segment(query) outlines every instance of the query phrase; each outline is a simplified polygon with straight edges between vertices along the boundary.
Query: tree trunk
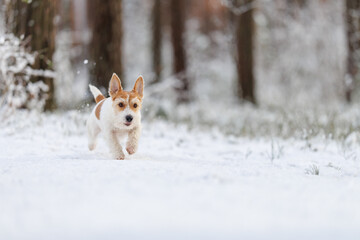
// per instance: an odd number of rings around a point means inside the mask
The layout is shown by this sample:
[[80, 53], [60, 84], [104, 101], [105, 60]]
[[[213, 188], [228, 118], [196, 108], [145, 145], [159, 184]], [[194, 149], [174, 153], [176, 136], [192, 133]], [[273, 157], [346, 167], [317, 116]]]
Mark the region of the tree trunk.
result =
[[[255, 104], [256, 102], [254, 91], [255, 80], [253, 70], [253, 53], [254, 55], [253, 46], [253, 38], [254, 34], [253, 23], [253, 17], [252, 15], [253, 11], [250, 6], [249, 10], [237, 16], [236, 44], [237, 46], [237, 62], [238, 82], [237, 93], [239, 98], [253, 103]], [[252, 3], [252, 0], [245, 0], [246, 4]]]
[[307, 0], [287, 0], [287, 3], [288, 7], [296, 7], [293, 5], [295, 5], [301, 8], [305, 7], [307, 3]]
[[152, 44], [153, 50], [153, 70], [155, 75], [153, 83], [154, 82], [155, 83], [160, 81], [162, 68], [161, 60], [162, 34], [162, 24], [161, 13], [162, 15], [161, 6], [161, 0], [154, 0], [154, 3], [152, 12], [153, 30], [152, 28], [153, 34]]
[[348, 49], [347, 64], [345, 82], [345, 98], [347, 102], [351, 102], [352, 98], [352, 92], [355, 86], [355, 81], [358, 75], [359, 61], [356, 55], [358, 54], [356, 52], [359, 48], [359, 41], [357, 36], [359, 32], [359, 16], [352, 16], [352, 12], [360, 12], [360, 0], [346, 0], [346, 21], [347, 43]]
[[171, 11], [171, 29], [173, 52], [173, 68], [176, 75], [181, 84], [176, 89], [178, 93], [178, 102], [188, 102], [190, 97], [189, 90], [190, 87], [189, 80], [186, 73], [186, 54], [184, 46], [184, 36], [185, 22], [184, 24], [185, 18], [185, 0], [171, 0], [170, 5]]
[[307, 4], [307, 0], [287, 0], [287, 6], [286, 11], [289, 15], [290, 16], [295, 19], [299, 17], [299, 11], [300, 11], [305, 8]]
[[[35, 0], [27, 2], [20, 0], [12, 0], [7, 10], [7, 16], [12, 16], [7, 21], [7, 25], [13, 33], [19, 37], [23, 36], [24, 38], [29, 40], [29, 45], [32, 51], [36, 51], [38, 54], [35, 62], [33, 66], [34, 69], [53, 69], [52, 62], [53, 54], [55, 50], [55, 38], [56, 28], [54, 22], [59, 2], [58, 0]], [[53, 110], [56, 106], [54, 92], [54, 79], [41, 77], [32, 77], [31, 81], [35, 82], [41, 80], [49, 87], [48, 96], [45, 105], [45, 110]]]
[[[122, 59], [122, 35], [123, 31], [122, 24], [122, 0], [90, 0], [88, 3], [88, 15], [90, 26], [92, 30], [92, 38], [90, 42], [89, 51], [93, 67], [90, 71], [93, 76], [91, 81], [98, 87], [102, 86], [107, 89], [113, 72], [118, 74], [121, 79], [123, 78]], [[122, 82], [122, 83], [124, 87], [124, 82]]]
[[203, 5], [202, 18], [203, 16], [202, 22], [201, 29], [203, 33], [207, 35], [212, 31], [215, 29], [213, 21], [213, 17], [211, 13], [211, 6], [212, 2], [208, 0], [204, 0], [206, 1], [203, 1]]

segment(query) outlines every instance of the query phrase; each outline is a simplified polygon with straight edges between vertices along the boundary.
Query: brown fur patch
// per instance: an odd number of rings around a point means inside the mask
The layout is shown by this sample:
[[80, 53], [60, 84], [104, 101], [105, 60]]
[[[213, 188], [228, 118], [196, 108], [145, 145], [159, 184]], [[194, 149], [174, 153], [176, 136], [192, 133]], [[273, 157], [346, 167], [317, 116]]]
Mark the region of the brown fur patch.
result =
[[[141, 109], [141, 106], [142, 100], [140, 96], [137, 92], [131, 91], [129, 94], [129, 101], [130, 107], [134, 112], [139, 111], [137, 110]], [[135, 99], [139, 100], [134, 102], [136, 103], [134, 103], [133, 99]], [[134, 104], [138, 105], [135, 108]]]
[[102, 95], [98, 95], [95, 99], [96, 104], [97, 103], [106, 98]]
[[118, 103], [113, 102], [113, 106], [116, 107], [115, 105], [117, 105], [117, 108], [121, 111], [123, 111], [127, 106], [128, 102], [126, 102], [126, 101], [128, 97], [128, 92], [124, 91], [119, 91], [113, 98], [113, 100], [117, 99], [121, 99], [125, 100], [121, 103], [123, 103], [123, 105], [121, 108]]
[[[123, 105], [123, 107], [120, 107], [118, 103], [115, 104], [117, 104], [120, 111], [123, 111], [130, 103], [130, 108], [135, 112], [141, 109], [141, 103], [142, 99], [140, 95], [135, 91], [134, 90], [132, 91], [119, 91], [115, 96], [113, 99], [113, 100], [118, 99], [122, 99], [124, 100]], [[136, 108], [134, 107], [134, 103], [132, 102], [134, 98], [138, 99]], [[128, 100], [128, 101], [125, 100], [129, 99]]]
[[97, 119], [100, 120], [100, 114], [102, 105], [105, 101], [104, 100], [102, 101], [96, 106], [95, 113]]
[[113, 98], [113, 100], [117, 98], [121, 98], [125, 100], [126, 100], [129, 94], [129, 92], [125, 91], [121, 91], [117, 92], [117, 93]]

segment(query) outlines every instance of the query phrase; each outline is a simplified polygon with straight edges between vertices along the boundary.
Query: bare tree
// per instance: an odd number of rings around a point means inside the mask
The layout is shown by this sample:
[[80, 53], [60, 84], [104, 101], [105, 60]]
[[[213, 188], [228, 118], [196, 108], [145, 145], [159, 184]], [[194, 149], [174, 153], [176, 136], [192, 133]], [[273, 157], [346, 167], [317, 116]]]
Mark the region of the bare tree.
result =
[[185, 19], [185, 0], [171, 0], [170, 4], [171, 22], [171, 31], [173, 51], [174, 64], [173, 68], [175, 73], [181, 84], [181, 85], [177, 87], [178, 94], [178, 98], [179, 102], [188, 102], [190, 98], [189, 89], [190, 91], [190, 83], [186, 71], [186, 54], [184, 44]]
[[[38, 54], [33, 67], [35, 69], [52, 69], [52, 59], [55, 48], [55, 39], [56, 27], [54, 23], [59, 3], [59, 0], [35, 0], [31, 1], [15, 0], [11, 0], [8, 4], [6, 13], [7, 15], [7, 27], [16, 35], [20, 37], [24, 37], [28, 43], [32, 51], [36, 51]], [[54, 83], [52, 78], [36, 77], [32, 77], [31, 81], [35, 82], [41, 80], [49, 87], [48, 96], [45, 106], [45, 110], [53, 110], [56, 106], [54, 92]]]
[[254, 35], [253, 10], [253, 5], [252, 7], [253, 0], [239, 0], [235, 3], [237, 7], [245, 7], [243, 11], [238, 14], [237, 15], [236, 39], [237, 61], [237, 65], [238, 81], [237, 94], [240, 99], [248, 101], [255, 104], [256, 102], [255, 94], [254, 61], [253, 41]]
[[99, 86], [106, 88], [108, 87], [109, 81], [113, 72], [117, 73], [121, 78], [123, 77], [122, 58], [122, 36], [123, 32], [122, 21], [122, 0], [90, 0], [88, 3], [88, 15], [90, 26], [92, 30], [92, 38], [90, 42], [89, 51], [93, 68], [91, 69], [93, 76], [92, 82]]
[[161, 75], [162, 67], [161, 58], [162, 36], [162, 13], [161, 9], [162, 7], [161, 0], [154, 0], [154, 3], [152, 13], [152, 25], [153, 29], [152, 30], [153, 32], [152, 36], [153, 64], [153, 69], [155, 74], [154, 81], [155, 82], [159, 82]]
[[346, 21], [347, 43], [348, 49], [347, 64], [345, 82], [345, 97], [347, 102], [351, 102], [352, 98], [352, 93], [355, 85], [355, 81], [357, 77], [360, 63], [360, 59], [357, 52], [359, 49], [359, 41], [358, 36], [360, 29], [359, 25], [360, 5], [360, 0], [346, 0]]

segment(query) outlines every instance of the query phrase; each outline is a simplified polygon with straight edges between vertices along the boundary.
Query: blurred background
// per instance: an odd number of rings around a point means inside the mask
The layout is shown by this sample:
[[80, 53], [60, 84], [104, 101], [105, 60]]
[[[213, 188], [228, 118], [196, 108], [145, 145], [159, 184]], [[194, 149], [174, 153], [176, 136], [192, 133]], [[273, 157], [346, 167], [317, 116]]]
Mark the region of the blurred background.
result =
[[185, 123], [189, 126], [214, 127], [225, 133], [252, 137], [271, 136], [306, 138], [320, 135], [328, 138], [345, 139], [360, 130], [359, 93], [359, 66], [360, 0], [339, 1], [335, 0], [88, 0], [1, 0], [0, 31], [0, 113], [3, 120], [24, 108], [43, 112], [75, 110], [88, 113], [94, 102], [87, 88], [89, 83], [96, 85], [105, 93], [113, 71], [119, 75], [126, 89], [131, 89], [137, 76], [143, 75], [146, 83], [145, 92], [144, 119], [149, 122], [161, 119], [168, 121]]

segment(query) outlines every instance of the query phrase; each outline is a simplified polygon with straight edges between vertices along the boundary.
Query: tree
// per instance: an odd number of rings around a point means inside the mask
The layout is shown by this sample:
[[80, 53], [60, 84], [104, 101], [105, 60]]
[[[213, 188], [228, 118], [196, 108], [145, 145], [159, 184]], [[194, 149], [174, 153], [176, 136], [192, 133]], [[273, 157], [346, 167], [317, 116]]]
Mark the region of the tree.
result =
[[[18, 0], [11, 0], [8, 4], [6, 12], [7, 16], [7, 26], [17, 37], [23, 37], [27, 40], [32, 51], [36, 51], [38, 55], [33, 66], [34, 69], [52, 69], [52, 59], [55, 49], [55, 41], [56, 27], [54, 23], [58, 7], [59, 1], [57, 0], [34, 0], [30, 1]], [[45, 110], [51, 110], [55, 108], [54, 83], [53, 78], [36, 77], [32, 77], [31, 82], [42, 81], [49, 87], [48, 96], [45, 105]]]
[[161, 37], [162, 27], [162, 21], [161, 0], [154, 0], [154, 3], [152, 11], [152, 42], [153, 57], [152, 61], [153, 67], [154, 74], [155, 72], [154, 82], [159, 82], [161, 75], [162, 68], [161, 59], [162, 35]]
[[347, 47], [348, 51], [345, 83], [345, 98], [347, 102], [351, 102], [352, 98], [352, 92], [354, 88], [356, 78], [358, 73], [360, 61], [359, 57], [357, 52], [359, 48], [359, 42], [358, 35], [360, 30], [359, 27], [360, 0], [346, 0], [346, 23], [347, 43]]
[[109, 80], [114, 72], [118, 74], [121, 79], [123, 77], [122, 60], [122, 38], [123, 34], [122, 19], [122, 0], [92, 0], [88, 2], [88, 14], [90, 27], [92, 30], [92, 38], [90, 42], [89, 51], [93, 67], [92, 71], [93, 77], [92, 82], [98, 86], [101, 86], [107, 89], [108, 88]]
[[211, 7], [212, 3], [211, 0], [206, 0], [202, 2], [203, 6], [202, 13], [203, 20], [202, 21], [201, 29], [204, 34], [208, 34], [215, 29], [215, 25], [213, 20], [212, 11], [211, 13], [212, 9]]
[[287, 0], [287, 6], [286, 11], [291, 17], [296, 18], [299, 16], [299, 10], [303, 9], [305, 8], [307, 4], [307, 0]]
[[185, 0], [171, 0], [170, 4], [171, 22], [171, 34], [172, 38], [173, 58], [173, 68], [177, 78], [181, 84], [176, 89], [178, 93], [178, 102], [188, 102], [190, 97], [189, 91], [190, 89], [190, 83], [187, 77], [186, 68], [186, 54], [184, 45], [185, 17]]
[[245, 5], [246, 9], [237, 15], [236, 40], [237, 60], [236, 64], [237, 64], [238, 83], [237, 90], [237, 94], [240, 99], [248, 101], [255, 104], [256, 100], [254, 90], [255, 86], [254, 69], [254, 58], [253, 43], [254, 33], [253, 12], [253, 8], [252, 6], [253, 0], [245, 0], [243, 1], [237, 1], [237, 6]]

